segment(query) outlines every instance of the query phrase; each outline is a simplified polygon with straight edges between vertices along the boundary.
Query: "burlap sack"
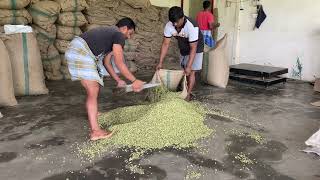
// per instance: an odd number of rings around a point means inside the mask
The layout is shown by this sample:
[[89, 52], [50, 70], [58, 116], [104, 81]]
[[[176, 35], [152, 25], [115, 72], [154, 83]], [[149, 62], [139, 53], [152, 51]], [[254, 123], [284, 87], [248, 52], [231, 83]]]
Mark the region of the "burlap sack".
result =
[[177, 88], [180, 83], [181, 83], [182, 90], [180, 94], [180, 96], [183, 100], [184, 99], [187, 97], [187, 81], [183, 71], [181, 70], [173, 70], [161, 69], [155, 73], [150, 83], [160, 83], [171, 91], [177, 91]]
[[[139, 41], [146, 42], [146, 41], [150, 42], [154, 41], [154, 39], [159, 37], [160, 38], [159, 36], [160, 34], [156, 32], [151, 32], [145, 31], [141, 29], [139, 29], [139, 26], [136, 33], [133, 37], [133, 39], [137, 39], [137, 41]], [[163, 35], [160, 36], [163, 37]]]
[[162, 7], [160, 11], [160, 21], [163, 23], [167, 23], [169, 21], [168, 18], [168, 14], [169, 8], [166, 7]]
[[63, 66], [68, 66], [67, 61], [65, 57], [65, 54], [60, 54], [61, 64]]
[[[138, 26], [139, 30], [141, 30], [147, 32], [151, 32], [158, 33], [158, 37], [160, 35], [161, 31], [163, 31], [163, 29], [162, 24], [158, 24], [154, 22], [149, 23], [151, 24], [145, 25], [145, 24], [141, 26]], [[139, 23], [141, 23], [140, 21]], [[160, 30], [161, 28], [162, 30]]]
[[85, 0], [54, 0], [60, 4], [61, 10], [63, 12], [74, 12], [81, 11], [88, 7], [88, 5]]
[[108, 25], [104, 25], [94, 24], [86, 24], [88, 25], [84, 26], [83, 31], [84, 29], [84, 32], [94, 29], [100, 27], [108, 27]]
[[204, 54], [202, 72], [202, 79], [204, 82], [218, 87], [225, 88], [227, 85], [229, 77], [229, 66], [228, 62], [226, 49], [227, 39], [227, 35], [225, 35], [222, 39], [218, 41], [215, 48]]
[[42, 0], [31, 0], [31, 4], [34, 4]]
[[93, 7], [92, 6], [88, 7], [85, 11], [82, 12], [86, 15], [94, 16], [99, 17], [104, 17], [108, 18], [110, 16], [114, 17], [114, 14], [111, 8], [99, 7]]
[[111, 8], [117, 8], [119, 6], [119, 2], [121, 1], [117, 0], [87, 0], [87, 3], [89, 7], [96, 7]]
[[23, 9], [19, 10], [13, 10], [1, 9], [0, 12], [0, 25], [12, 24], [13, 25], [24, 25], [28, 24], [32, 22], [32, 18], [30, 14], [29, 14], [27, 10]]
[[155, 56], [149, 52], [153, 51], [152, 50], [150, 45], [152, 44], [139, 44], [138, 49], [137, 47], [137, 52], [139, 52], [145, 54], [149, 54], [150, 58], [151, 57]]
[[158, 9], [156, 7], [152, 6], [150, 6], [150, 7], [146, 9], [142, 9], [141, 12], [142, 13], [137, 13], [137, 19], [148, 19], [156, 21], [160, 20], [159, 19], [159, 13], [160, 13]]
[[47, 61], [43, 61], [44, 68], [48, 69], [48, 71], [45, 70], [45, 75], [46, 79], [51, 80], [62, 80], [63, 78], [63, 76], [61, 72], [60, 73], [60, 68], [58, 69], [55, 68], [60, 67], [61, 67], [61, 62], [60, 57], [57, 57]]
[[28, 4], [29, 6], [30, 1], [31, 0], [1, 0], [0, 3], [0, 9], [20, 9], [25, 8]]
[[17, 105], [17, 102], [14, 95], [13, 81], [12, 76], [12, 71], [10, 59], [9, 55], [5, 46], [2, 40], [0, 38], [0, 52], [1, 56], [0, 67], [0, 106], [12, 106]]
[[131, 6], [131, 7], [136, 8], [147, 8], [151, 6], [151, 4], [149, 0], [122, 0], [125, 2]]
[[63, 76], [63, 79], [68, 80], [72, 79], [71, 78], [71, 75], [70, 74], [67, 66], [61, 66], [61, 69], [60, 70]]
[[63, 77], [60, 71], [61, 65], [61, 60], [60, 55], [58, 51], [54, 46], [55, 45], [50, 45], [48, 53], [41, 56], [42, 60], [43, 66], [45, 73], [46, 79], [51, 80], [59, 80], [63, 79]]
[[[157, 71], [159, 77], [161, 81], [165, 87], [172, 91], [176, 91], [179, 84], [184, 75], [184, 71], [182, 70], [176, 70], [160, 69], [161, 70]], [[158, 78], [156, 74], [155, 74], [153, 78]]]
[[48, 90], [45, 85], [43, 72], [43, 68], [41, 60], [40, 51], [38, 46], [37, 41], [33, 33], [23, 33], [19, 34], [6, 35], [4, 42], [8, 50], [11, 62], [13, 73], [14, 91], [16, 96], [27, 95], [32, 95], [47, 94]]
[[132, 39], [127, 39], [129, 40], [126, 40], [124, 48], [125, 53], [126, 52], [135, 52], [137, 49], [139, 45], [139, 42], [136, 41]]
[[130, 72], [134, 73], [137, 72], [138, 68], [135, 62], [131, 61], [127, 61], [128, 68]]
[[45, 0], [46, 1], [40, 1], [36, 3], [31, 5], [28, 9], [33, 19], [33, 23], [48, 31], [50, 31], [50, 30], [57, 19], [60, 11], [60, 6], [57, 2]]
[[55, 43], [54, 43], [56, 48], [58, 49], [59, 53], [60, 53], [64, 54], [68, 47], [69, 47], [70, 41], [58, 39], [56, 39]]
[[80, 28], [78, 27], [74, 27], [62, 26], [58, 25], [57, 28], [57, 37], [58, 39], [67, 40], [71, 40], [76, 36], [78, 36], [82, 34], [82, 32]]
[[[57, 57], [61, 58], [60, 57], [60, 56], [59, 52], [56, 47], [53, 44], [49, 46], [47, 50], [47, 52], [43, 53], [41, 53], [41, 57], [42, 61], [47, 60], [53, 59]], [[57, 69], [61, 69], [59, 68], [61, 67], [57, 68]]]
[[87, 24], [87, 21], [84, 15], [80, 12], [64, 12], [59, 15], [58, 22], [60, 25], [74, 27], [79, 27], [84, 25]]
[[117, 20], [115, 20], [117, 19], [111, 16], [107, 16], [103, 17], [93, 16], [87, 15], [86, 17], [88, 21], [90, 24], [105, 25], [110, 26], [115, 25]]
[[47, 80], [50, 80], [55, 81], [64, 79], [64, 77], [60, 71], [53, 73], [54, 72], [45, 71], [45, 76]]
[[122, 2], [120, 3], [118, 8], [114, 8], [113, 11], [116, 14], [120, 16], [120, 18], [124, 17], [128, 17], [134, 20], [135, 20], [136, 16], [136, 14], [137, 14], [135, 9], [130, 6], [126, 3], [124, 2]]
[[55, 25], [54, 24], [50, 30], [51, 31], [47, 31], [36, 25], [32, 25], [32, 27], [34, 31], [35, 32], [39, 47], [41, 53], [47, 53], [48, 47], [52, 44], [53, 44], [56, 38], [57, 30]]

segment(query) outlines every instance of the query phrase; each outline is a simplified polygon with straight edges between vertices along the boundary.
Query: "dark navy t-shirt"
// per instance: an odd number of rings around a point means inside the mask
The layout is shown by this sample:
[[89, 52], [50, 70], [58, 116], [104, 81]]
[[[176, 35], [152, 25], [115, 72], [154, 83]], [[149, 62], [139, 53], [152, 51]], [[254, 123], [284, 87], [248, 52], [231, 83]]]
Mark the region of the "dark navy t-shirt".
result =
[[120, 44], [123, 48], [125, 44], [125, 36], [119, 31], [118, 27], [114, 26], [110, 26], [112, 27], [101, 27], [93, 29], [82, 34], [82, 35], [79, 36], [84, 39], [88, 45], [90, 49], [95, 56], [97, 56], [101, 54], [107, 54], [111, 52], [113, 47], [113, 44]]

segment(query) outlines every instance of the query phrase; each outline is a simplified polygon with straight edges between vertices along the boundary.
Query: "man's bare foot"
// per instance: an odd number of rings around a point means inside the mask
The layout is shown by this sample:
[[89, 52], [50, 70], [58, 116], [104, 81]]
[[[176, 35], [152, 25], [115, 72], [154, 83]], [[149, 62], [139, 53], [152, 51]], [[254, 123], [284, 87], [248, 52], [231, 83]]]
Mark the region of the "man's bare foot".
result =
[[187, 98], [186, 96], [185, 101], [190, 102], [191, 100], [191, 95], [187, 95]]
[[184, 99], [188, 102], [190, 102], [194, 97], [194, 95], [192, 94], [188, 94], [186, 98]]
[[94, 130], [96, 131], [92, 131], [90, 134], [90, 140], [94, 141], [96, 140], [110, 138], [113, 134], [114, 133], [110, 131], [98, 130]]

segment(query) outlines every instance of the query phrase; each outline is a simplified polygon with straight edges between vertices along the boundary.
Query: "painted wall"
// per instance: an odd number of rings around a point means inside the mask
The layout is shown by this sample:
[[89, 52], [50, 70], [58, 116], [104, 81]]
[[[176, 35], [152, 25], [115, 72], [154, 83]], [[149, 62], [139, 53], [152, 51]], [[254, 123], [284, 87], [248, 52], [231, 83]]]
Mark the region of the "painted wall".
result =
[[[249, 63], [271, 65], [285, 67], [289, 68], [289, 77], [298, 79], [301, 77], [293, 75], [294, 68], [297, 71], [296, 65], [297, 59], [301, 60], [302, 68], [302, 74], [301, 78], [304, 80], [313, 80], [315, 76], [320, 77], [320, 13], [319, 9], [320, 5], [320, 1], [310, 0], [260, 0], [268, 17], [259, 29], [253, 30], [255, 19], [252, 15], [256, 12], [256, 8], [252, 6], [252, 0], [241, 3], [244, 11], [232, 10], [232, 8], [238, 5], [233, 4], [232, 7], [227, 8], [221, 2], [219, 10], [221, 16], [220, 21], [223, 26], [219, 32], [220, 35], [226, 32], [230, 32], [235, 35], [231, 43], [233, 47], [230, 54], [232, 63]], [[231, 20], [229, 17], [232, 11], [238, 13], [238, 20]], [[239, 27], [232, 30], [232, 23], [234, 23], [233, 27]]]
[[[181, 0], [150, 0], [151, 4], [157, 6], [162, 7], [166, 7], [179, 6], [180, 8], [181, 4]], [[185, 0], [184, 3], [184, 13], [187, 15], [189, 15], [189, 0]]]
[[157, 6], [161, 7], [165, 7], [180, 6], [181, 5], [181, 1], [179, 0], [150, 0], [151, 4]]

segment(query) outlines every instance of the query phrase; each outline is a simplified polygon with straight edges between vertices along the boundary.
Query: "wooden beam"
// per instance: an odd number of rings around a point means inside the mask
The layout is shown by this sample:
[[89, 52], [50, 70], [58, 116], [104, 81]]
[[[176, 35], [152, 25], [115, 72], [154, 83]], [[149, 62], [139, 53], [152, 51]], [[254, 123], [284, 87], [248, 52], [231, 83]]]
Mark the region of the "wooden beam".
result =
[[216, 0], [211, 0], [211, 13], [213, 13], [214, 6], [215, 4], [214, 5], [215, 1]]
[[184, 0], [181, 0], [181, 8], [183, 9], [184, 4]]

